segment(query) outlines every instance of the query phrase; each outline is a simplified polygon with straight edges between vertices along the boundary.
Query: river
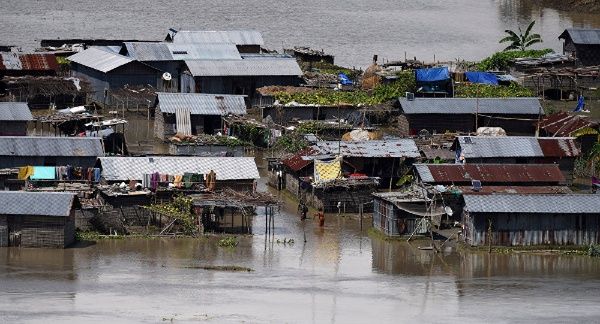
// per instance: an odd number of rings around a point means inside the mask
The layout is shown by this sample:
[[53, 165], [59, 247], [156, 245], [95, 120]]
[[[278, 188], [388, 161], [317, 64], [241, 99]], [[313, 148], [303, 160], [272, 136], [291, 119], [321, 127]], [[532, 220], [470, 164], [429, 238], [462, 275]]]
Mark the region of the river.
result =
[[2, 42], [22, 46], [25, 51], [37, 47], [41, 38], [66, 38], [79, 37], [157, 40], [165, 37], [168, 28], [191, 29], [254, 29], [262, 31], [268, 48], [277, 49], [298, 45], [308, 45], [336, 55], [337, 63], [348, 66], [365, 67], [370, 63], [373, 55], [378, 54], [380, 59], [392, 60], [415, 57], [428, 61], [437, 60], [480, 59], [504, 47], [498, 43], [505, 29], [515, 29], [519, 26], [525, 27], [532, 19], [537, 21], [536, 30], [544, 38], [544, 46], [561, 52], [561, 44], [557, 38], [566, 27], [600, 27], [600, 15], [577, 12], [562, 12], [538, 6], [539, 1], [527, 0], [335, 0], [328, 1], [314, 0], [295, 1], [291, 0], [243, 0], [200, 1], [190, 0], [174, 1], [158, 0], [150, 2], [143, 0], [63, 0], [59, 1], [41, 0], [3, 0], [0, 9], [0, 30], [4, 30]]

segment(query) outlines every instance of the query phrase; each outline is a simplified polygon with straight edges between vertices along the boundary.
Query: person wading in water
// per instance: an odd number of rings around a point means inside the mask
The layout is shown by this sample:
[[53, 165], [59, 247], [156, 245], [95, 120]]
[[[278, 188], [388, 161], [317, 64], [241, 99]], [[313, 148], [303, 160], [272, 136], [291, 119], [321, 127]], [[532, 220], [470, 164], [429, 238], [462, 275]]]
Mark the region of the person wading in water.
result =
[[298, 207], [298, 212], [299, 212], [301, 217], [301, 221], [304, 221], [307, 217], [308, 208], [304, 202], [305, 201], [301, 201]]
[[324, 214], [323, 209], [321, 206], [316, 214], [314, 214], [313, 219], [316, 217], [318, 217], [319, 221], [319, 226], [322, 227], [324, 226]]

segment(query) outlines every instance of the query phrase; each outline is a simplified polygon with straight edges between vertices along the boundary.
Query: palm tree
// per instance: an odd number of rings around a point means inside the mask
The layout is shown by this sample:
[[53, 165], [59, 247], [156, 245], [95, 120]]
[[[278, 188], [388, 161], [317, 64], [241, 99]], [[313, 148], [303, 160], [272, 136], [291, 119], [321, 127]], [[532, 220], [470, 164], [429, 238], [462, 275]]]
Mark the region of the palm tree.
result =
[[531, 30], [535, 23], [534, 19], [528, 26], [524, 34], [519, 26], [519, 34], [518, 34], [511, 30], [504, 30], [509, 36], [506, 37], [500, 40], [499, 43], [510, 42], [510, 45], [504, 49], [504, 51], [515, 50], [517, 49], [523, 51], [528, 47], [534, 44], [543, 42], [539, 34], [530, 34]]

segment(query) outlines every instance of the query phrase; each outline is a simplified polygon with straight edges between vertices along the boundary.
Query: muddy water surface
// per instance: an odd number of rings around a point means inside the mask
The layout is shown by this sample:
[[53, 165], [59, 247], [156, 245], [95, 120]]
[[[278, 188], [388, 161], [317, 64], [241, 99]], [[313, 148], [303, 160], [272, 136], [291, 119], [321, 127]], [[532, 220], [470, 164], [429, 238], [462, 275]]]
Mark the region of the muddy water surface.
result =
[[[301, 222], [293, 212], [295, 204], [287, 202], [276, 219], [275, 239], [294, 238], [294, 245], [265, 241], [264, 218], [259, 215], [254, 220], [255, 235], [242, 238], [238, 247], [231, 249], [216, 247], [217, 238], [201, 239], [142, 239], [102, 240], [95, 243], [83, 243], [66, 250], [0, 248], [0, 322], [159, 322], [172, 319], [176, 322], [344, 323], [451, 322], [473, 323], [494, 322], [558, 323], [569, 322], [596, 322], [600, 315], [600, 259], [577, 256], [466, 253], [446, 252], [438, 255], [417, 249], [428, 242], [389, 242], [368, 238], [365, 228], [361, 233], [358, 220], [328, 215], [325, 228], [319, 228], [314, 221]], [[234, 265], [251, 268], [252, 272], [231, 272], [200, 269], [208, 265]]]

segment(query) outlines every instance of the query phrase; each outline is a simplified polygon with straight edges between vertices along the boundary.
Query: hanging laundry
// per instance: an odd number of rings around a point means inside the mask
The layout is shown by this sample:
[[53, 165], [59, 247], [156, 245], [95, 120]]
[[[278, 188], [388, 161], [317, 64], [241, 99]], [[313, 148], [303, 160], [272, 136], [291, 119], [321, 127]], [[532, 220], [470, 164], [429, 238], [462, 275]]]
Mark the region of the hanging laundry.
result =
[[18, 177], [19, 180], [26, 180], [32, 175], [33, 175], [34, 170], [32, 166], [24, 166], [26, 167], [21, 167], [19, 168]]
[[94, 168], [93, 171], [94, 178], [94, 182], [100, 182], [101, 176], [101, 169], [99, 168]]
[[176, 188], [181, 188], [182, 184], [182, 182], [183, 176], [181, 175], [175, 175], [174, 178], [174, 184]]
[[56, 167], [39, 167], [35, 166], [37, 167], [33, 167], [33, 173], [30, 177], [31, 180], [55, 180], [56, 178]]

